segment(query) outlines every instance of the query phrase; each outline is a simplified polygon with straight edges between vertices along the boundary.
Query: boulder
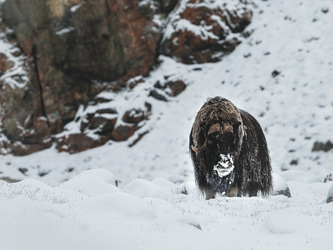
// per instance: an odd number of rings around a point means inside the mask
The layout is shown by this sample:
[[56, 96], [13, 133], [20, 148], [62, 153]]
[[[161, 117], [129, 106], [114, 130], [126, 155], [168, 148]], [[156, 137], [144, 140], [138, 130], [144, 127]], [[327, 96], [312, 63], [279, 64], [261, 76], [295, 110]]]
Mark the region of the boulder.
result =
[[116, 117], [107, 117], [99, 115], [95, 115], [90, 119], [88, 128], [93, 130], [96, 129], [97, 129], [96, 133], [102, 135], [106, 135], [113, 130], [116, 123], [117, 119]]
[[179, 1], [180, 0], [160, 0], [155, 2], [159, 3], [158, 4], [158, 9], [160, 13], [167, 14], [174, 9], [176, 5]]
[[126, 140], [133, 135], [136, 130], [136, 126], [134, 125], [119, 125], [113, 130], [111, 135], [111, 139], [115, 141], [124, 141]]
[[140, 123], [142, 121], [147, 119], [143, 110], [137, 109], [131, 109], [133, 110], [126, 111], [124, 115], [123, 116], [122, 120], [127, 123], [136, 124]]
[[188, 64], [212, 62], [218, 61], [225, 55], [233, 51], [241, 41], [232, 34], [243, 32], [244, 30], [251, 21], [252, 12], [242, 0], [235, 4], [229, 5], [216, 0], [210, 2], [209, 4], [198, 0], [182, 0], [176, 8], [175, 13], [172, 17], [166, 29], [161, 47], [163, 54], [175, 58], [180, 62]]
[[[149, 119], [150, 114], [151, 116], [151, 111], [152, 107], [150, 103], [145, 102], [143, 106], [145, 107], [132, 109], [127, 111], [123, 114], [122, 119], [123, 123], [118, 125], [112, 132], [111, 135], [111, 139], [115, 141], [124, 141], [133, 136], [136, 131], [137, 130], [142, 127], [142, 122]], [[138, 135], [136, 140], [134, 144], [133, 143], [133, 142], [129, 145], [132, 146], [144, 136], [147, 132], [142, 133]]]
[[138, 124], [143, 121], [146, 120], [148, 120], [148, 118], [151, 114], [152, 107], [150, 103], [146, 102], [144, 104], [144, 109], [139, 108], [137, 109], [132, 109], [125, 112], [122, 118], [122, 120], [126, 123], [134, 124]]
[[3, 72], [4, 72], [14, 67], [14, 62], [10, 61], [7, 56], [3, 53], [0, 53], [0, 73], [2, 76]]
[[168, 102], [168, 98], [164, 95], [164, 91], [162, 94], [161, 92], [163, 91], [159, 91], [155, 89], [152, 89], [149, 94], [149, 97], [152, 97], [156, 99], [157, 100], [165, 102]]
[[165, 91], [168, 96], [175, 97], [179, 95], [179, 94], [185, 90], [186, 86], [185, 82], [182, 80], [168, 80], [162, 84], [159, 80], [154, 86], [157, 88]]
[[312, 150], [312, 152], [316, 152], [321, 151], [327, 152], [331, 150], [332, 148], [333, 150], [333, 143], [329, 140], [325, 143], [317, 141], [314, 144]]
[[7, 149], [11, 150], [9, 152], [13, 154], [18, 156], [22, 156], [27, 155], [33, 153], [37, 151], [40, 151], [46, 148], [48, 148], [52, 146], [52, 142], [49, 140], [47, 141], [46, 141], [42, 144], [24, 144], [20, 142], [17, 142], [5, 145]]
[[331, 183], [333, 180], [333, 173], [331, 173], [327, 175], [324, 180], [324, 183], [326, 183], [330, 181]]
[[80, 128], [81, 132], [83, 132], [87, 130], [95, 130], [96, 133], [100, 135], [109, 136], [109, 135], [114, 128], [115, 125], [117, 120], [118, 116], [117, 112], [113, 109], [109, 108], [107, 109], [100, 109], [96, 110], [92, 113], [87, 113], [81, 123]]
[[56, 147], [59, 152], [63, 152], [76, 153], [92, 148], [103, 145], [107, 140], [107, 138], [101, 137], [97, 138], [93, 138], [83, 133], [78, 133], [80, 134], [70, 134], [57, 139], [57, 147]]

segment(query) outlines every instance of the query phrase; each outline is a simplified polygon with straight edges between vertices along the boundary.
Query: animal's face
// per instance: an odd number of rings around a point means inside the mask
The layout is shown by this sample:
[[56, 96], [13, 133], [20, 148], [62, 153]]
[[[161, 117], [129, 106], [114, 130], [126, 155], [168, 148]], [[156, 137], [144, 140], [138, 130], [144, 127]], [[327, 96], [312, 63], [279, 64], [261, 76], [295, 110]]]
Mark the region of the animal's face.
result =
[[223, 122], [215, 122], [207, 127], [203, 126], [200, 137], [198, 141], [202, 145], [197, 148], [192, 145], [192, 150], [196, 152], [197, 156], [201, 159], [201, 165], [205, 168], [207, 183], [211, 186], [212, 191], [222, 193], [228, 191], [230, 185], [233, 181], [234, 160], [237, 154], [239, 146], [238, 132], [240, 123], [232, 124], [227, 121]]
[[207, 137], [207, 148], [216, 151], [221, 154], [227, 154], [231, 152], [236, 150], [237, 146], [237, 133], [234, 133], [237, 131], [237, 127], [235, 125], [235, 129], [230, 123], [226, 122], [221, 122], [223, 123], [216, 123], [210, 126], [208, 130]]

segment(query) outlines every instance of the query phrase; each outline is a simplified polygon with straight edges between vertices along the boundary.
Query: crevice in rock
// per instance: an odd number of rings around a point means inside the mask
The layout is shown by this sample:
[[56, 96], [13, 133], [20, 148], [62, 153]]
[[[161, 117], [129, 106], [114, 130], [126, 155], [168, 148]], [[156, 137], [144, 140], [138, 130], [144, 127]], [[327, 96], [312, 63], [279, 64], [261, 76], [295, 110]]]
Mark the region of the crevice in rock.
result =
[[33, 68], [35, 72], [37, 84], [38, 84], [40, 99], [40, 103], [42, 115], [43, 116], [46, 118], [48, 127], [50, 127], [50, 124], [47, 116], [45, 107], [44, 103], [43, 94], [43, 88], [40, 79], [38, 70], [38, 66], [37, 61], [38, 61], [37, 56], [37, 50], [35, 45], [34, 47], [33, 45], [31, 54], [33, 59]]
[[110, 16], [111, 12], [111, 11], [108, 4], [108, 0], [105, 0], [105, 4], [107, 12], [107, 16]]

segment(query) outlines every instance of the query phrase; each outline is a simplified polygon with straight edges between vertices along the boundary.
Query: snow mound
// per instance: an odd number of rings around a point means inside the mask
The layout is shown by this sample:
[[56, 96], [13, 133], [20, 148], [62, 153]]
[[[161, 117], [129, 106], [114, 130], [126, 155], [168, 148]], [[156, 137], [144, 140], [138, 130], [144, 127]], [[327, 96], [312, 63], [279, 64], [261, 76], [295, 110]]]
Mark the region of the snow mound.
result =
[[[123, 188], [114, 185], [116, 179], [112, 173], [102, 169], [85, 171], [59, 187], [52, 187], [39, 181], [27, 180], [12, 184], [0, 180], [0, 213], [2, 217], [0, 227], [0, 237], [1, 247], [7, 249], [149, 249], [220, 249], [228, 238], [228, 249], [252, 248], [261, 249], [297, 246], [302, 249], [329, 248], [332, 243], [333, 228], [332, 207], [323, 202], [306, 199], [295, 203], [294, 198], [286, 199], [276, 196], [267, 199], [261, 198], [232, 198], [220, 197], [207, 201], [195, 193], [194, 182], [177, 185], [163, 179], [156, 179], [150, 182], [142, 179], [135, 179]], [[316, 196], [327, 191], [327, 184], [320, 183], [324, 185], [308, 191], [309, 197]], [[191, 191], [186, 195], [179, 191], [185, 188]], [[302, 185], [314, 185], [305, 183], [297, 182]]]
[[135, 179], [127, 185], [124, 189], [124, 191], [130, 194], [140, 197], [150, 197], [167, 199], [172, 197], [173, 193], [175, 189], [175, 185], [172, 183], [166, 180], [160, 179], [156, 179], [151, 182], [141, 179]]
[[102, 169], [96, 169], [92, 170], [88, 170], [74, 177], [70, 180], [60, 185], [60, 188], [79, 192], [86, 195], [95, 195], [110, 194], [115, 192], [118, 190], [116, 186], [118, 182], [114, 175], [106, 170]]
[[290, 189], [289, 189], [288, 185], [284, 179], [280, 175], [276, 173], [272, 173], [273, 181], [273, 189], [271, 194], [274, 195], [284, 195], [288, 197], [291, 197]]
[[289, 222], [293, 221], [296, 222], [294, 216], [295, 215], [291, 215], [285, 212], [274, 212], [268, 219], [267, 217], [266, 223], [267, 229], [273, 234], [288, 234], [292, 233], [295, 229], [292, 225], [291, 227], [289, 226], [294, 224]]
[[321, 182], [320, 178], [317, 176], [313, 174], [307, 172], [296, 170], [289, 170], [287, 171], [281, 172], [280, 175], [287, 181], [295, 181], [307, 183], [312, 183]]

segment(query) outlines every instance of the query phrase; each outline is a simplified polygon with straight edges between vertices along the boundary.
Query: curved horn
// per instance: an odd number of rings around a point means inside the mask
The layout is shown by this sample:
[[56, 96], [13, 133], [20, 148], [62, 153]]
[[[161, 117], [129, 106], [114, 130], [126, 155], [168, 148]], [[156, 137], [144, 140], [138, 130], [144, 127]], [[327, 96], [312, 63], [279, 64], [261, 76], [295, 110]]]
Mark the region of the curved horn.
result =
[[206, 148], [207, 144], [207, 139], [206, 137], [204, 144], [200, 147], [198, 148], [193, 145], [191, 145], [191, 149], [195, 152], [198, 153], [202, 151]]

